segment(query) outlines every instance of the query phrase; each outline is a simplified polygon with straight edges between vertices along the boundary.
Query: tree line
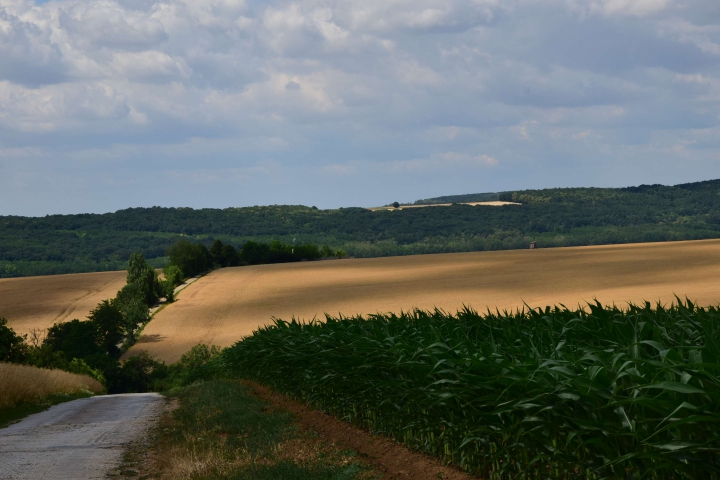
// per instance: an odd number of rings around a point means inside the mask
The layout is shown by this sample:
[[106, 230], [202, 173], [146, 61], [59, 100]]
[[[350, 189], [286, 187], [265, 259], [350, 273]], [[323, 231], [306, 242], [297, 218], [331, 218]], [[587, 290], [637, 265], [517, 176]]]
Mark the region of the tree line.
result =
[[[83, 322], [78, 319], [57, 323], [44, 332], [34, 331], [28, 336], [17, 335], [8, 324], [7, 319], [0, 317], [0, 362], [13, 362], [45, 368], [57, 368], [76, 373], [89, 375], [101, 382], [110, 393], [143, 392], [157, 387], [158, 382], [166, 381], [175, 370], [142, 353], [121, 363], [120, 357], [135, 341], [141, 328], [150, 320], [149, 309], [163, 299], [167, 302], [174, 302], [174, 289], [186, 279], [217, 268], [268, 263], [278, 263], [344, 256], [344, 252], [311, 244], [293, 245], [275, 241], [268, 243], [248, 242], [239, 250], [216, 239], [209, 249], [203, 244], [180, 240], [166, 251], [170, 262], [163, 268], [162, 275], [137, 252], [131, 254], [127, 266], [126, 284], [114, 298], [101, 301]], [[191, 356], [196, 359], [211, 354], [199, 347]]]
[[[716, 238], [720, 235], [720, 179], [674, 186], [648, 185], [624, 188], [581, 188], [530, 190], [498, 193], [497, 198], [522, 204], [502, 207], [475, 207], [458, 204], [452, 206], [372, 211], [362, 208], [346, 208], [327, 210], [301, 206], [274, 206], [218, 209], [160, 208], [134, 208], [106, 214], [54, 215], [39, 218], [0, 216], [0, 277], [121, 269], [133, 252], [141, 252], [151, 266], [162, 267], [169, 261], [166, 254], [169, 247], [182, 240], [211, 248], [216, 239], [234, 247], [239, 253], [249, 241], [270, 245], [274, 240], [290, 246], [295, 236], [310, 244], [331, 246], [333, 251], [341, 249], [350, 256], [359, 257], [525, 248], [529, 241], [537, 241], [540, 247]], [[257, 248], [260, 261], [251, 256], [238, 262], [270, 262], [288, 257], [287, 249]], [[452, 203], [486, 198], [481, 194], [427, 199]]]

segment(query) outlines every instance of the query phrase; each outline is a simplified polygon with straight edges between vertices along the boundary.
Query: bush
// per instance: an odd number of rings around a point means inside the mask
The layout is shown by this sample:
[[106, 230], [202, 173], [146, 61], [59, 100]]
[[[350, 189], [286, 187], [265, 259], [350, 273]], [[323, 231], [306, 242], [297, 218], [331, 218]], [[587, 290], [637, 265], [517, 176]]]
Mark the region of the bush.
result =
[[66, 362], [69, 362], [76, 358], [84, 359], [96, 354], [105, 354], [104, 350], [96, 343], [96, 329], [94, 324], [89, 321], [80, 321], [75, 319], [71, 321], [55, 324], [49, 329], [46, 337], [43, 342], [43, 346], [47, 347], [52, 351], [61, 353]]
[[167, 378], [168, 374], [168, 367], [162, 362], [156, 360], [144, 351], [137, 355], [129, 358], [122, 363], [114, 379], [113, 384], [108, 386], [109, 393], [144, 393], [150, 391], [154, 391], [163, 390], [161, 382]]
[[0, 317], [0, 362], [6, 362], [19, 363], [23, 361], [27, 355], [28, 351], [24, 336], [16, 335], [13, 329], [7, 325], [7, 319]]
[[182, 271], [185, 278], [194, 276], [202, 273], [212, 268], [213, 264], [213, 258], [208, 249], [203, 244], [193, 244], [185, 240], [181, 240], [168, 249], [167, 254], [171, 264], [178, 266]]

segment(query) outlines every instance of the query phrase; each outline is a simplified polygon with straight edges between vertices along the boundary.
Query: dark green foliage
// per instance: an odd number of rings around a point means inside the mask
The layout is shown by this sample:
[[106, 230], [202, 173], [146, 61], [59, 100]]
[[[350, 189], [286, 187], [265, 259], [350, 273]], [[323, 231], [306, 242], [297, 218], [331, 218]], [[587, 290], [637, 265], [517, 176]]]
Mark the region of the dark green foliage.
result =
[[[278, 206], [218, 209], [154, 208], [129, 209], [102, 215], [58, 215], [39, 218], [0, 217], [0, 277], [120, 269], [132, 252], [139, 252], [155, 266], [163, 266], [165, 251], [180, 239], [190, 252], [192, 241], [210, 245], [212, 239], [222, 237], [223, 244], [244, 245], [249, 241], [269, 243], [273, 238], [287, 245], [296, 236], [308, 243], [332, 245], [355, 257], [363, 257], [525, 248], [530, 240], [537, 240], [542, 247], [684, 240], [720, 237], [720, 179], [671, 187], [654, 185], [617, 189], [586, 188], [554, 189], [502, 193], [502, 199], [524, 202], [519, 206], [491, 207], [454, 206], [406, 209], [398, 211], [372, 211], [361, 208], [322, 210], [300, 206]], [[266, 263], [267, 249], [254, 245], [242, 254], [248, 263]], [[212, 258], [208, 250], [207, 257], [199, 255], [201, 265], [187, 268], [198, 274], [212, 268]], [[458, 197], [437, 198], [454, 202], [487, 199]], [[187, 258], [178, 251], [177, 257]]]
[[149, 306], [155, 304], [163, 293], [163, 289], [159, 281], [157, 273], [154, 268], [147, 263], [142, 254], [137, 252], [132, 254], [128, 262], [127, 275], [127, 286], [133, 285], [132, 294], [137, 296], [143, 300], [145, 304]]
[[270, 246], [266, 244], [253, 241], [249, 241], [244, 244], [240, 254], [241, 260], [246, 263], [252, 265], [269, 263], [270, 253]]
[[240, 257], [241, 261], [251, 265], [296, 262], [304, 260], [314, 260], [322, 257], [321, 251], [317, 245], [311, 244], [302, 244], [294, 246], [291, 244], [285, 244], [277, 240], [274, 240], [268, 244], [251, 241], [246, 242], [240, 252]]
[[119, 358], [121, 354], [118, 344], [121, 342], [125, 334], [126, 321], [120, 309], [112, 301], [104, 300], [89, 314], [88, 319], [95, 326], [95, 343], [111, 356], [115, 358]]
[[720, 310], [699, 308], [689, 302], [669, 307], [631, 306], [626, 310], [589, 305], [588, 311], [553, 308], [481, 316], [467, 309], [452, 316], [439, 311], [361, 318], [328, 318], [326, 323], [298, 324], [279, 320], [225, 351], [221, 358], [226, 369], [242, 377], [255, 379], [320, 408], [459, 465], [486, 478], [648, 478], [663, 479], [720, 478], [720, 347], [716, 339], [720, 322]]
[[178, 266], [173, 264], [168, 264], [163, 270], [165, 281], [175, 287], [183, 283], [184, 278], [182, 270]]
[[7, 325], [7, 319], [0, 317], [0, 362], [8, 362], [19, 363], [23, 361], [27, 354], [27, 347], [25, 344], [25, 337], [17, 335], [13, 329]]
[[170, 263], [179, 267], [183, 273], [184, 278], [191, 277], [203, 273], [212, 268], [213, 264], [213, 259], [209, 250], [203, 244], [194, 244], [185, 240], [181, 240], [168, 248], [167, 253]]
[[163, 362], [155, 360], [145, 352], [141, 352], [137, 355], [129, 358], [123, 362], [113, 379], [113, 383], [108, 385], [108, 389], [109, 393], [142, 393], [150, 391], [157, 391], [156, 383], [166, 379], [168, 371], [167, 367]]
[[149, 306], [146, 302], [147, 296], [142, 285], [138, 283], [133, 283], [125, 286], [119, 291], [113, 303], [122, 314], [123, 318], [125, 331], [128, 336], [132, 337], [139, 326], [145, 323], [150, 319], [148, 310]]
[[238, 266], [240, 263], [240, 257], [235, 247], [229, 244], [223, 244], [222, 240], [217, 239], [213, 243], [210, 249], [210, 253], [213, 259], [214, 264], [219, 267], [227, 267]]
[[43, 342], [43, 346], [47, 347], [52, 351], [57, 352], [61, 352], [65, 360], [69, 362], [75, 358], [86, 359], [98, 354], [102, 355], [105, 353], [101, 346], [96, 342], [97, 334], [96, 326], [91, 321], [82, 321], [75, 319], [68, 322], [58, 323], [49, 328], [46, 337]]
[[215, 366], [210, 364], [212, 360], [217, 360], [221, 351], [219, 347], [215, 346], [208, 346], [204, 344], [200, 344], [195, 346], [183, 355], [178, 363], [170, 366], [170, 380], [173, 384], [180, 385], [187, 385], [199, 380], [206, 380], [215, 377], [214, 370]]

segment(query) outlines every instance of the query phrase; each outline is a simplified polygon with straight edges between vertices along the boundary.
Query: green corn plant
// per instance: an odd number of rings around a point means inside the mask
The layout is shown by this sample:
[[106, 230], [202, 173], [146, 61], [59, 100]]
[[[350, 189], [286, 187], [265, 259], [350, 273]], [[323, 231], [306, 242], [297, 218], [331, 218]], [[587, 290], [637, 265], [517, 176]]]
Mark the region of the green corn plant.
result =
[[633, 479], [720, 479], [720, 311], [679, 300], [669, 307], [647, 303], [620, 308], [597, 303], [573, 310], [563, 306], [479, 314], [467, 307], [453, 315], [439, 310], [348, 318], [327, 316], [325, 323], [277, 320], [222, 353], [222, 368], [231, 375], [253, 379], [353, 423], [440, 458], [484, 478]]

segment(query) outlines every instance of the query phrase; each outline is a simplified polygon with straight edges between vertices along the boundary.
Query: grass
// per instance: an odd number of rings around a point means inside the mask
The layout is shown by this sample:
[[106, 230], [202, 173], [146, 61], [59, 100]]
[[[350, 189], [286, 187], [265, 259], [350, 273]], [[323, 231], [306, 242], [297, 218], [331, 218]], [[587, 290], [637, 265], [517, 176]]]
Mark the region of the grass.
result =
[[0, 428], [28, 415], [42, 411], [53, 405], [78, 398], [82, 398], [101, 393], [104, 389], [101, 384], [91, 377], [69, 373], [64, 371], [44, 369], [34, 367], [4, 363], [0, 363]]
[[334, 318], [306, 324], [278, 320], [230, 348], [220, 357], [223, 368], [241, 377], [254, 379], [343, 418], [441, 458], [485, 478], [646, 478], [661, 479], [720, 478], [720, 310], [683, 303], [665, 308], [648, 304], [621, 309], [597, 304], [575, 311], [560, 307], [480, 315], [468, 308], [453, 316], [437, 310], [353, 318]]
[[30, 415], [44, 411], [54, 405], [77, 399], [91, 397], [92, 393], [85, 391], [71, 394], [57, 394], [48, 396], [34, 401], [20, 402], [11, 407], [0, 408], [0, 428], [6, 427]]
[[37, 402], [52, 395], [72, 395], [85, 392], [96, 393], [101, 393], [104, 389], [99, 382], [88, 376], [75, 374], [59, 370], [44, 369], [36, 367], [4, 363], [0, 363], [0, 409], [12, 407], [23, 402]]
[[177, 407], [161, 421], [156, 440], [154, 470], [159, 478], [200, 479], [232, 479], [255, 480], [273, 479], [302, 480], [346, 480], [374, 478], [366, 467], [354, 458], [354, 454], [324, 443], [310, 433], [302, 433], [294, 425], [294, 420], [289, 413], [270, 410], [265, 403], [254, 396], [240, 382], [231, 380], [212, 380], [175, 390], [168, 396], [177, 402]]

